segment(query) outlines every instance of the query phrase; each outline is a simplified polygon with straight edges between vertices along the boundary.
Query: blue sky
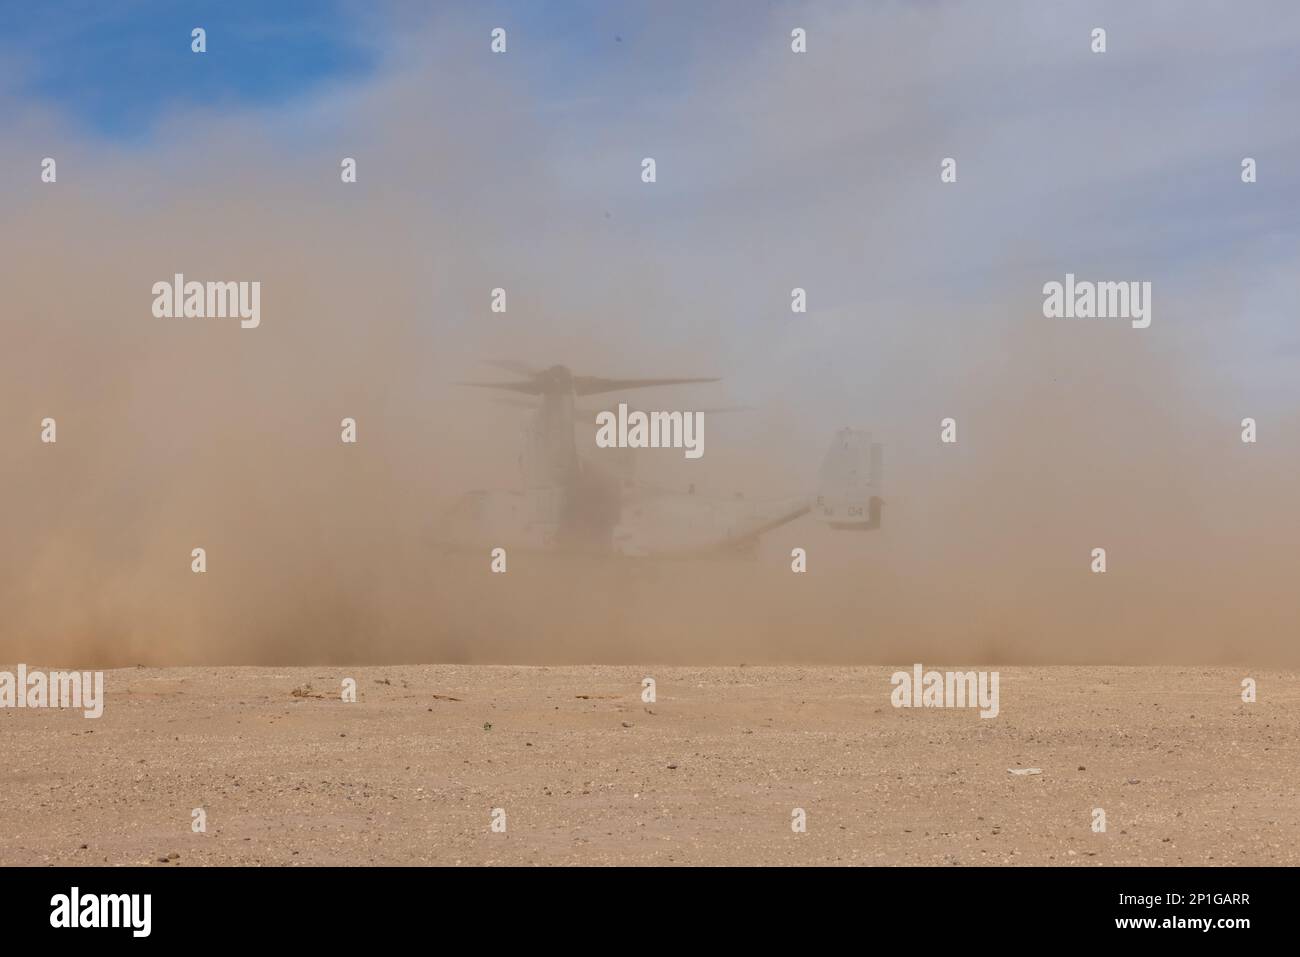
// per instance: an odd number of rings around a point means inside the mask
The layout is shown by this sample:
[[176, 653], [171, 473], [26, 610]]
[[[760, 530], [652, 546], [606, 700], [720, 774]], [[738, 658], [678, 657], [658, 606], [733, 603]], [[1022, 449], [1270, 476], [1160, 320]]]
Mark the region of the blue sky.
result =
[[[412, 23], [448, 15], [480, 21], [484, 46], [489, 25], [507, 26], [516, 49], [545, 50], [547, 93], [557, 98], [581, 95], [592, 83], [618, 74], [620, 65], [644, 70], [647, 60], [666, 77], [683, 65], [690, 43], [659, 43], [663, 7], [604, 4], [588, 0], [558, 2], [364, 3], [352, 0], [126, 0], [111, 3], [74, 0], [40, 3], [0, 0], [0, 62], [8, 65], [18, 93], [56, 107], [95, 134], [124, 141], [139, 140], [168, 110], [190, 106], [276, 105], [315, 92], [328, 82], [362, 80], [376, 72]], [[207, 30], [208, 53], [198, 58], [190, 49], [192, 28]], [[721, 20], [721, 10], [693, 15], [700, 24]], [[642, 55], [633, 53], [638, 37]]]
[[[32, 2], [5, 0], [0, 5], [0, 58], [17, 66], [17, 92], [57, 106], [84, 128], [112, 138], [129, 139], [147, 134], [158, 117], [171, 108], [197, 104], [219, 106], [281, 102], [316, 89], [326, 80], [365, 76], [377, 65], [376, 53], [361, 42], [354, 23], [358, 8], [329, 0], [217, 0], [181, 2], [162, 0]], [[191, 30], [198, 25], [208, 30], [208, 53], [198, 57], [190, 50]]]

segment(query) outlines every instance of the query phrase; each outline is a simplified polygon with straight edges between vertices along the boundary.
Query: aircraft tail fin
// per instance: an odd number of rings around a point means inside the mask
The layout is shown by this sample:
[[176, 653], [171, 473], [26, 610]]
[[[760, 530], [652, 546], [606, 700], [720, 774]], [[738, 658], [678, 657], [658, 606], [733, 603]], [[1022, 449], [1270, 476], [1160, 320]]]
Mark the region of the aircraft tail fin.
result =
[[838, 431], [823, 461], [819, 475], [816, 501], [811, 513], [815, 518], [837, 530], [866, 531], [880, 528], [883, 502], [880, 496], [883, 466], [882, 445], [871, 442], [871, 433], [860, 430], [846, 428]]

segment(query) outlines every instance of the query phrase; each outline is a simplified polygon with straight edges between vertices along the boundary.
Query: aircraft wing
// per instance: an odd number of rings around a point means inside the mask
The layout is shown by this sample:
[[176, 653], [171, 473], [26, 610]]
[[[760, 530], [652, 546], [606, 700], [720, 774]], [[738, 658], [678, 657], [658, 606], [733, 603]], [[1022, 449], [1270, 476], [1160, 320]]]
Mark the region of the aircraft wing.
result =
[[626, 544], [631, 545], [630, 549], [624, 550], [616, 539], [616, 548], [626, 555], [653, 558], [682, 558], [729, 555], [755, 548], [763, 534], [810, 513], [814, 504], [811, 499], [800, 498], [770, 503], [742, 521], [736, 522], [724, 537], [697, 544], [664, 547], [662, 543], [648, 544], [639, 548], [630, 539]]
[[768, 532], [803, 516], [811, 511], [813, 502], [801, 499], [797, 504], [792, 504], [772, 515], [755, 519], [753, 526], [745, 529], [728, 539], [722, 548], [747, 548], [755, 545], [760, 537]]

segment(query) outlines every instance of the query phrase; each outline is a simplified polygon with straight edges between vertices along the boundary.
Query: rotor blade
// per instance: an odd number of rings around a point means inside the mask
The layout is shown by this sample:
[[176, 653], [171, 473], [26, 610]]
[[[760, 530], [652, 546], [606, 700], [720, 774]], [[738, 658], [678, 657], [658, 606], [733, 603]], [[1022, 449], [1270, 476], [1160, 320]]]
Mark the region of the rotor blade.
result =
[[535, 402], [525, 398], [505, 397], [496, 397], [492, 401], [497, 404], [506, 405], [517, 408], [523, 408], [535, 411], [541, 407]]
[[510, 391], [533, 395], [542, 395], [546, 392], [544, 385], [534, 382], [469, 382], [461, 381], [451, 383], [455, 385]]
[[518, 360], [504, 359], [480, 359], [481, 363], [520, 375], [530, 377], [535, 376], [542, 370], [527, 363]]
[[[582, 426], [587, 426], [592, 424], [596, 415], [603, 410], [588, 406], [575, 407], [575, 425]], [[753, 406], [733, 406], [731, 407], [710, 407], [686, 410], [701, 413], [717, 414], [753, 410]], [[513, 404], [523, 404], [521, 401]]]
[[717, 382], [719, 378], [661, 378], [639, 379], [613, 379], [589, 376], [574, 376], [574, 394], [581, 396], [654, 386]]

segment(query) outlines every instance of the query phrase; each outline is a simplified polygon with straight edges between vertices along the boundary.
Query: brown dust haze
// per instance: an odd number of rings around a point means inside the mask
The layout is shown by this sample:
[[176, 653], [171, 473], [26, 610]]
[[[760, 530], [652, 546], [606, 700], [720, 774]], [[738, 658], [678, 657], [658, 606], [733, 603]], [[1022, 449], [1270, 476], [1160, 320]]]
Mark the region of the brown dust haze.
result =
[[[0, 239], [0, 661], [56, 665], [464, 662], [558, 663], [1297, 663], [1300, 436], [1294, 405], [1255, 412], [1218, 368], [1217, 326], [1246, 308], [1232, 282], [1155, 283], [1152, 328], [1043, 319], [1041, 286], [1071, 266], [1041, 268], [1027, 238], [968, 296], [938, 293], [922, 283], [884, 303], [870, 298], [871, 260], [835, 281], [835, 310], [819, 312], [822, 284], [778, 275], [784, 207], [746, 198], [693, 211], [664, 163], [658, 213], [638, 177], [642, 146], [621, 125], [576, 145], [528, 96], [525, 78], [449, 50], [466, 80], [453, 89], [424, 67], [401, 62], [371, 84], [284, 112], [177, 113], [145, 145], [110, 145], [70, 131], [56, 117], [9, 102], [6, 168], [35, 168], [31, 155], [58, 157], [59, 183], [7, 182]], [[467, 489], [516, 486], [521, 412], [452, 382], [510, 377], [476, 363], [500, 356], [597, 375], [723, 376], [722, 383], [611, 396], [648, 409], [750, 404], [752, 411], [706, 419], [704, 458], [687, 463], [677, 450], [643, 452], [639, 472], [657, 481], [757, 499], [812, 492], [820, 457], [836, 427], [868, 428], [885, 445], [884, 528], [868, 534], [835, 533], [805, 518], [769, 534], [753, 560], [631, 563], [512, 553], [507, 575], [490, 575], [488, 555], [446, 555], [432, 540], [443, 511]], [[154, 319], [150, 286], [180, 271], [188, 279], [262, 282], [261, 328], [244, 331], [235, 320]], [[814, 274], [824, 252], [852, 246], [857, 221], [832, 202], [802, 208], [798, 260]], [[768, 119], [752, 117], [751, 143], [771, 179], [764, 195], [796, 194], [807, 182], [797, 157], [764, 148]], [[829, 144], [820, 176], [842, 172], [857, 197], [898, 170], [862, 167]], [[1089, 278], [1133, 279], [1118, 253], [1098, 256]], [[677, 153], [711, 117], [682, 113], [673, 127]], [[892, 193], [895, 214], [923, 233], [932, 221]], [[810, 286], [809, 314], [789, 314], [790, 287]], [[1261, 442], [1242, 444], [1240, 420], [1258, 414]], [[341, 157], [358, 157], [359, 183], [339, 183]], [[940, 444], [940, 419], [957, 419], [958, 443]], [[357, 419], [358, 445], [339, 442], [343, 417]], [[808, 573], [790, 572], [792, 547], [808, 549]], [[1092, 548], [1107, 548], [1109, 572], [1090, 572]], [[507, 288], [508, 313], [490, 313], [489, 293]], [[58, 443], [40, 443], [40, 421], [57, 419]], [[207, 574], [190, 572], [191, 548], [207, 550]]]

